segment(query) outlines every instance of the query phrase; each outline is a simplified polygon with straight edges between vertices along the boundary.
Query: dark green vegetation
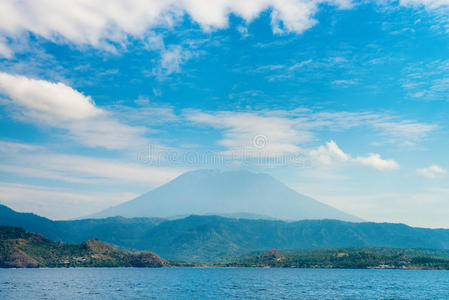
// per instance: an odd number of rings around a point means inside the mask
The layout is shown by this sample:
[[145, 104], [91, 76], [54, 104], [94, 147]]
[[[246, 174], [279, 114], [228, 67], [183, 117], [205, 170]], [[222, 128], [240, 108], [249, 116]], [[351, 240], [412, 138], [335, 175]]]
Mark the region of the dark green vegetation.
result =
[[264, 252], [257, 252], [243, 257], [217, 263], [218, 266], [237, 267], [286, 267], [309, 268], [352, 268], [357, 269], [376, 268], [431, 269], [436, 269], [449, 270], [449, 251], [413, 249], [380, 248], [366, 247], [363, 248], [320, 249], [310, 249], [283, 251], [279, 251], [274, 249]]
[[449, 249], [449, 230], [416, 228], [401, 224], [381, 223], [356, 223], [332, 220], [308, 220], [292, 222], [261, 220], [236, 219], [213, 216], [191, 216], [183, 219], [169, 220], [146, 218], [134, 218], [130, 219], [118, 217], [113, 218], [66, 221], [54, 221], [31, 214], [18, 213], [4, 206], [0, 206], [0, 225], [18, 226], [30, 231], [40, 233], [52, 240], [69, 243], [80, 243], [88, 239], [97, 238], [123, 250], [144, 250], [153, 251], [166, 258], [195, 262], [214, 260], [218, 258], [239, 256], [256, 250], [283, 249], [369, 247], [444, 249]]
[[105, 243], [95, 239], [91, 239], [81, 244], [67, 244], [58, 242], [54, 242], [39, 234], [31, 233], [16, 227], [0, 226], [0, 267], [5, 268], [18, 267], [95, 267], [162, 267], [168, 263], [152, 252], [125, 253], [118, 250]]

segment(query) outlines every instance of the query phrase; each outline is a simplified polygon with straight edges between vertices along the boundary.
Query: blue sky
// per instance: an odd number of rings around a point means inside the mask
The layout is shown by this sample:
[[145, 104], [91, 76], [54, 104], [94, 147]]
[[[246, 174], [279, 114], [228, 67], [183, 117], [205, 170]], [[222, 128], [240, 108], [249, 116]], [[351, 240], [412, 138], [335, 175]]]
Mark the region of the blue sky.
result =
[[449, 11], [445, 1], [402, 1], [352, 2], [348, 0], [322, 1], [168, 1], [116, 1], [111, 3], [70, 1], [71, 9], [65, 9], [64, 4], [50, 1], [34, 1], [25, 5], [12, 1], [0, 1], [0, 202], [22, 211], [30, 211], [58, 219], [83, 216], [130, 199], [175, 177], [185, 171], [201, 168], [242, 168], [271, 174], [297, 191], [367, 220], [398, 222], [427, 227], [449, 227], [448, 140], [449, 98]]

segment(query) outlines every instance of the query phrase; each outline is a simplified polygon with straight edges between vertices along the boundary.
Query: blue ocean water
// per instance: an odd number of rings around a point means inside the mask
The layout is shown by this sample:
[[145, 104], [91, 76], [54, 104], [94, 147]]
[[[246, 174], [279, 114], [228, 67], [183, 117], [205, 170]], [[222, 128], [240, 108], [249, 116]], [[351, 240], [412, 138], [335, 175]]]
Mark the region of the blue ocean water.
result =
[[76, 268], [71, 269], [0, 269], [0, 299], [173, 299], [319, 299], [449, 299], [449, 271], [413, 270], [364, 270], [312, 269], [274, 269], [252, 268], [173, 268], [151, 269], [129, 268]]

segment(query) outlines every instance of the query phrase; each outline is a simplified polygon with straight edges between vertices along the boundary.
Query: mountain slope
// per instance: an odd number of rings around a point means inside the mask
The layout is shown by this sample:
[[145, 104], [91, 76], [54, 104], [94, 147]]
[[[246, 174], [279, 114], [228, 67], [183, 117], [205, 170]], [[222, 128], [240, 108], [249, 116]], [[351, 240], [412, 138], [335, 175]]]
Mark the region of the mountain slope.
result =
[[251, 214], [267, 219], [297, 220], [304, 219], [336, 219], [350, 221], [362, 221], [358, 218], [347, 214], [332, 207], [300, 194], [266, 174], [257, 174], [246, 171], [231, 171], [223, 172], [216, 170], [199, 170], [186, 173], [158, 188], [125, 203], [115, 206], [93, 215], [91, 217], [109, 217], [113, 216], [134, 217], [157, 217], [168, 218], [176, 216], [187, 216], [192, 214], [201, 215], [215, 215], [230, 216], [244, 213]]
[[[21, 226], [26, 223], [26, 230], [41, 233], [50, 238], [54, 235], [55, 240], [73, 243], [80, 243], [88, 239], [97, 238], [120, 248], [127, 249], [152, 251], [166, 258], [180, 259], [190, 261], [202, 261], [225, 257], [241, 255], [255, 250], [321, 248], [344, 247], [370, 247], [449, 249], [449, 230], [416, 228], [401, 224], [381, 223], [356, 223], [333, 220], [307, 220], [292, 222], [265, 220], [234, 219], [215, 216], [191, 216], [182, 219], [170, 220], [112, 218], [92, 220], [60, 221], [53, 221], [30, 214], [21, 214], [0, 205], [0, 211], [9, 212], [5, 219], [5, 212], [0, 217], [0, 225]], [[34, 223], [25, 219], [31, 218]]]
[[32, 213], [23, 213], [17, 212], [4, 205], [0, 205], [0, 225], [8, 225], [15, 226], [31, 230], [32, 231], [41, 233], [45, 235], [48, 233], [52, 235], [51, 239], [60, 240], [61, 237], [59, 231], [55, 230], [54, 221], [51, 220], [44, 217], [39, 216]]
[[191, 216], [187, 218], [164, 222], [148, 231], [139, 243], [132, 246], [154, 251], [162, 254], [166, 257], [190, 260], [200, 260], [237, 255], [251, 251], [276, 248], [283, 249], [344, 247], [360, 247], [369, 246], [382, 247], [407, 248], [449, 249], [449, 230], [438, 230], [415, 228], [400, 224], [378, 223], [355, 223], [332, 220], [307, 220], [292, 222], [257, 220], [233, 219], [211, 216]]

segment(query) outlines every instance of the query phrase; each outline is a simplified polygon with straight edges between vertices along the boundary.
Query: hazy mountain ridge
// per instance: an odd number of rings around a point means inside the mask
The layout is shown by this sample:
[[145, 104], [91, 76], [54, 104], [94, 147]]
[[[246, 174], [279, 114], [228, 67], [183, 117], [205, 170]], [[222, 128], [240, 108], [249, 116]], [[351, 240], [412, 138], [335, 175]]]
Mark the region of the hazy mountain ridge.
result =
[[330, 248], [287, 250], [272, 249], [267, 251], [255, 251], [239, 257], [225, 256], [208, 262], [200, 261], [192, 262], [175, 260], [167, 261], [155, 254], [147, 251], [132, 253], [119, 251], [108, 244], [96, 239], [91, 239], [81, 244], [68, 244], [51, 241], [41, 234], [31, 233], [21, 228], [6, 226], [0, 226], [0, 268], [70, 267], [153, 267], [176, 266], [208, 266], [231, 267], [257, 267], [334, 268], [357, 268], [362, 269], [373, 268], [430, 269], [436, 269], [445, 270], [449, 269], [449, 250], [431, 250], [367, 247], [345, 248]]
[[30, 231], [40, 233], [52, 240], [73, 243], [80, 243], [94, 237], [107, 237], [107, 242], [118, 246], [122, 240], [129, 239], [136, 239], [140, 237], [142, 233], [141, 231], [145, 231], [163, 221], [163, 219], [153, 218], [132, 218], [114, 217], [102, 219], [88, 219], [64, 221], [55, 221], [30, 213], [20, 213], [0, 204], [0, 225], [15, 226], [23, 228]]
[[124, 249], [143, 250], [153, 251], [163, 257], [193, 261], [202, 261], [244, 254], [255, 250], [317, 248], [344, 247], [362, 247], [366, 246], [404, 248], [449, 249], [449, 229], [435, 229], [415, 228], [402, 224], [380, 223], [356, 223], [333, 220], [307, 220], [292, 222], [265, 220], [234, 219], [215, 216], [190, 216], [184, 219], [168, 220], [139, 218], [135, 219], [113, 218], [90, 220], [54, 221], [31, 214], [18, 213], [4, 206], [0, 206], [0, 225], [6, 225], [22, 227], [30, 231], [41, 233], [53, 240], [74, 243], [80, 243], [93, 237]]
[[294, 221], [304, 219], [336, 219], [348, 221], [362, 221], [360, 218], [350, 215], [330, 206], [298, 193], [267, 174], [255, 173], [244, 171], [197, 170], [185, 173], [164, 185], [125, 203], [107, 209], [91, 216], [97, 218], [117, 216], [132, 217], [155, 217], [170, 218], [174, 216], [199, 215], [219, 215], [223, 216], [242, 215], [254, 215], [253, 219], [263, 215], [265, 219], [277, 219]]

